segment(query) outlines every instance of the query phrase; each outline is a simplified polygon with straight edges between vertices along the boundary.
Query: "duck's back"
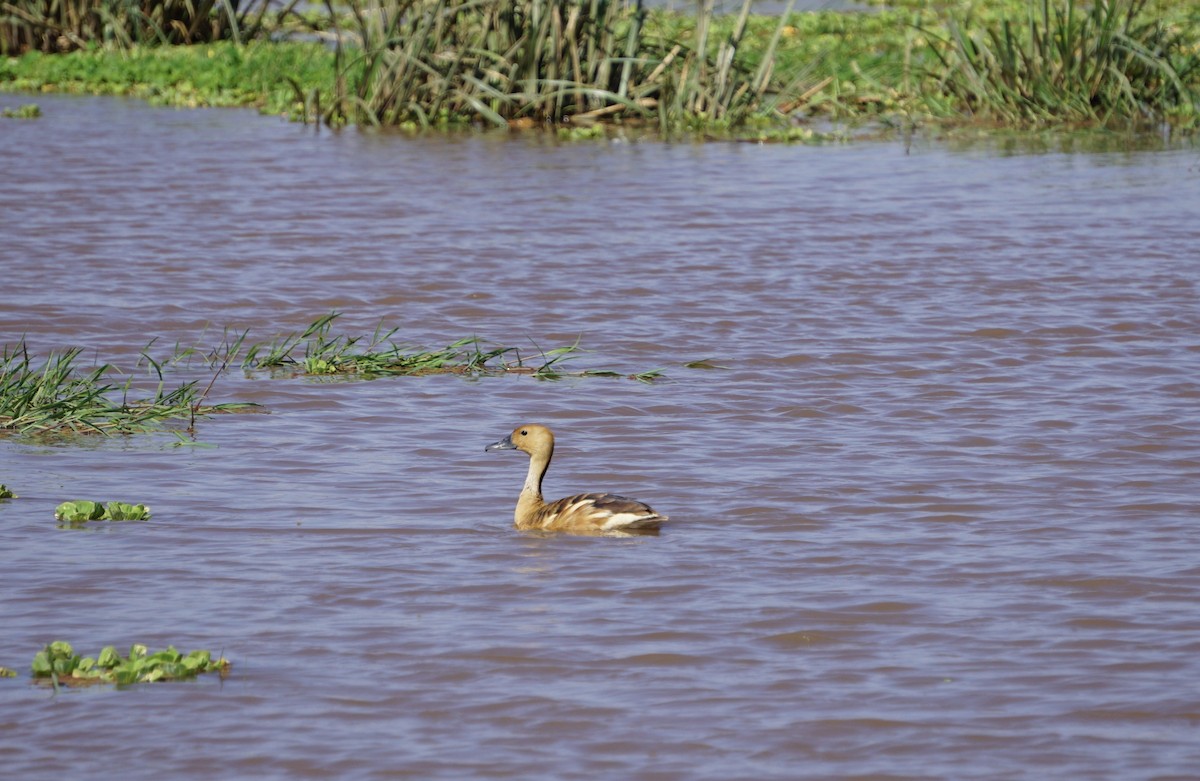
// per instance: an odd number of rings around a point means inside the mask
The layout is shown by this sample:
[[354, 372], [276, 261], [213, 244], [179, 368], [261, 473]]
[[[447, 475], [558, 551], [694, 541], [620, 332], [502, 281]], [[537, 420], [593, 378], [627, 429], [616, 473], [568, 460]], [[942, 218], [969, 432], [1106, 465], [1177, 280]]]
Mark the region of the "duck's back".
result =
[[649, 530], [658, 528], [668, 517], [657, 512], [642, 502], [609, 493], [585, 493], [564, 498], [546, 504], [518, 525], [526, 529], [585, 531]]

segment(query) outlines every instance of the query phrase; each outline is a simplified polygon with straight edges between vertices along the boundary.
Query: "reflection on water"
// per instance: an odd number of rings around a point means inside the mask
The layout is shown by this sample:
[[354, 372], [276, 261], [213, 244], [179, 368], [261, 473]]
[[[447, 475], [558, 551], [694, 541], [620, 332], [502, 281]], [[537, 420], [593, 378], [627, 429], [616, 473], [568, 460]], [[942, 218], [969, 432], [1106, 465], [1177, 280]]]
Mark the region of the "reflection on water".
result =
[[[0, 126], [5, 155], [0, 334], [39, 353], [79, 344], [96, 360], [133, 368], [140, 350], [216, 344], [226, 326], [265, 341], [339, 309], [344, 333], [369, 333], [381, 319], [409, 343], [435, 348], [474, 333], [502, 344], [556, 346], [582, 338], [584, 364], [630, 371], [665, 368], [666, 381], [430, 377], [335, 383], [225, 374], [211, 400], [255, 400], [272, 413], [203, 421], [196, 447], [163, 435], [69, 445], [0, 440], [0, 479], [22, 496], [0, 504], [0, 664], [23, 669], [43, 642], [65, 638], [83, 651], [136, 642], [215, 650], [234, 660], [232, 677], [188, 684], [51, 693], [21, 680], [0, 680], [0, 756], [14, 777], [508, 778], [1015, 778], [1186, 777], [1197, 764], [1197, 640], [1200, 323], [1195, 269], [1196, 151], [1013, 154], [927, 142], [830, 148], [556, 143], [498, 136], [445, 139], [320, 132], [243, 112], [159, 110], [129, 101], [40, 97], [43, 119]], [[560, 435], [547, 495], [606, 489], [639, 497], [673, 517], [661, 536], [618, 539], [525, 536], [509, 529], [523, 471], [481, 453], [495, 435], [526, 419], [548, 422]], [[148, 503], [149, 522], [58, 530], [51, 514], [60, 500], [89, 497]], [[170, 381], [210, 377], [196, 364], [169, 374]], [[686, 369], [683, 363], [706, 358], [723, 369]]]

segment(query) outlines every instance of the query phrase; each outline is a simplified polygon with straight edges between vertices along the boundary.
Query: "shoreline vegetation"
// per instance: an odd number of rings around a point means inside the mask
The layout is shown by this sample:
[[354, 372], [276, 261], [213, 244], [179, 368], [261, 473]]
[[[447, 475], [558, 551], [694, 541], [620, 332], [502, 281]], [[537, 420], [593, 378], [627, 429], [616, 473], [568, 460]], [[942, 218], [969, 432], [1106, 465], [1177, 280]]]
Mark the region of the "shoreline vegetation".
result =
[[349, 0], [321, 5], [270, 4], [264, 0], [12, 0], [0, 5], [0, 90], [132, 95], [170, 106], [249, 106], [304, 122], [408, 129], [547, 128], [568, 138], [601, 137], [616, 129], [679, 137], [821, 140], [830, 136], [816, 128], [870, 126], [886, 129], [973, 127], [1014, 129], [1098, 128], [1190, 134], [1200, 127], [1200, 7], [1191, 0], [877, 0], [860, 10], [791, 12], [791, 2], [780, 15], [756, 14], [750, 0], [718, 4], [711, 0], [649, 8], [639, 0]]

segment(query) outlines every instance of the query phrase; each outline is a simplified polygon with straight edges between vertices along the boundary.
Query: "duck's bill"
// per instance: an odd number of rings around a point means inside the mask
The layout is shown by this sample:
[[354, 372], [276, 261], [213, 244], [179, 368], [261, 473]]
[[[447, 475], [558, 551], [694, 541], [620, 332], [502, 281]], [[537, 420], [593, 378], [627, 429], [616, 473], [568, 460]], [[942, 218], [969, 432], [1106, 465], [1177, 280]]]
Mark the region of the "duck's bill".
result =
[[485, 452], [491, 452], [501, 450], [507, 450], [516, 449], [516, 445], [512, 442], [511, 435], [501, 440], [491, 444], [485, 447]]

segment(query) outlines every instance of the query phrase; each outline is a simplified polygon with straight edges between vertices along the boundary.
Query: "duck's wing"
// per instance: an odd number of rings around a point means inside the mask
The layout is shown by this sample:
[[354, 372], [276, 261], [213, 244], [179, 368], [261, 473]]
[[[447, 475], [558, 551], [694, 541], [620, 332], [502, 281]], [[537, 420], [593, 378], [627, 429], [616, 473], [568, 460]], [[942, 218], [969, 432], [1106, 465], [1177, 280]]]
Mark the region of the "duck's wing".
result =
[[657, 512], [642, 502], [621, 496], [607, 493], [587, 493], [564, 498], [545, 505], [539, 513], [540, 528], [548, 530], [604, 531], [655, 529], [669, 517]]

